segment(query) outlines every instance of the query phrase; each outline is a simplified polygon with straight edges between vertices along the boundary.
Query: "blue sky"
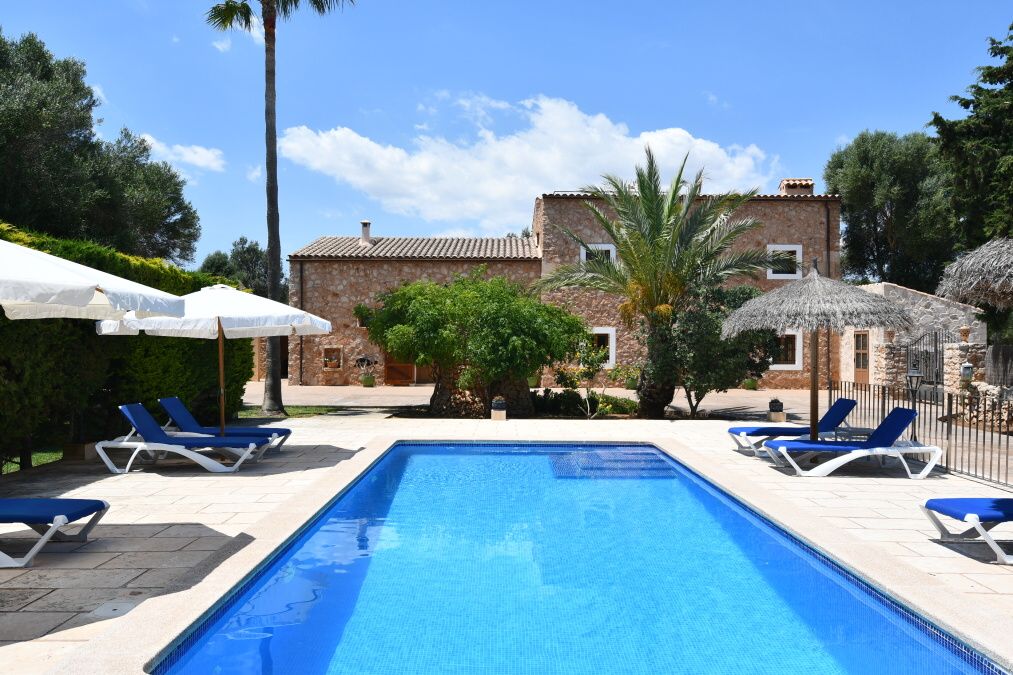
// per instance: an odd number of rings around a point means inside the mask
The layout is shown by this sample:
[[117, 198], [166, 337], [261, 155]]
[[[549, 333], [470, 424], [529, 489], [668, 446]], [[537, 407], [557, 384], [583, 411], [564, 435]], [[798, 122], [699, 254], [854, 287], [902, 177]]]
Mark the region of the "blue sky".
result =
[[[948, 96], [963, 91], [986, 58], [986, 37], [1004, 35], [1011, 19], [1007, 2], [961, 2], [667, 2], [632, 0], [622, 3], [554, 1], [512, 2], [360, 0], [359, 4], [323, 18], [305, 9], [278, 29], [278, 106], [282, 251], [286, 254], [323, 234], [357, 234], [359, 219], [372, 219], [374, 235], [499, 234], [529, 226], [534, 199], [540, 192], [581, 187], [607, 171], [627, 176], [649, 142], [669, 174], [688, 151], [692, 168], [705, 168], [709, 189], [775, 189], [780, 176], [813, 176], [820, 188], [823, 164], [835, 147], [867, 128], [905, 132], [922, 130], [933, 110], [959, 116]], [[89, 81], [102, 96], [100, 134], [111, 139], [122, 125], [150, 137], [156, 155], [172, 163], [189, 178], [187, 194], [202, 218], [197, 260], [243, 235], [264, 242], [262, 48], [254, 34], [215, 32], [203, 22], [210, 0], [104, 0], [100, 2], [6, 0], [0, 20], [5, 36], [36, 32], [56, 55], [85, 60]]]

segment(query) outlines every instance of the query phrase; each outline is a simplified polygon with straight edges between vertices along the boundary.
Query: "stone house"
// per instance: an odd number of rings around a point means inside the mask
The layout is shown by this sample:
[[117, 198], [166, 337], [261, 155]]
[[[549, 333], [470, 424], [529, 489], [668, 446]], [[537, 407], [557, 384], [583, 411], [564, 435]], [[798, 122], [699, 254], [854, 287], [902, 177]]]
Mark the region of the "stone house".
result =
[[[615, 255], [614, 246], [583, 204], [590, 196], [579, 192], [556, 192], [540, 195], [535, 201], [530, 237], [476, 238], [372, 237], [370, 222], [363, 221], [360, 236], [323, 236], [290, 255], [290, 303], [332, 321], [334, 331], [327, 336], [292, 338], [289, 344], [288, 378], [291, 385], [336, 385], [357, 383], [358, 371], [354, 362], [360, 357], [376, 357], [381, 363], [376, 372], [378, 384], [408, 384], [428, 382], [429, 373], [411, 364], [394, 363], [369, 342], [352, 311], [359, 303], [370, 304], [383, 291], [407, 281], [425, 279], [441, 282], [485, 264], [492, 275], [501, 275], [521, 283], [530, 283], [559, 265], [580, 259], [586, 253], [555, 226], [567, 226], [603, 255]], [[813, 194], [813, 179], [783, 179], [776, 194], [755, 195], [738, 215], [755, 217], [764, 225], [739, 239], [738, 247], [794, 252], [795, 264], [741, 281], [768, 290], [798, 278], [812, 261], [817, 261], [822, 273], [839, 277], [839, 197]], [[644, 352], [633, 330], [624, 326], [618, 315], [618, 299], [602, 293], [569, 289], [546, 295], [546, 300], [560, 304], [584, 318], [600, 345], [609, 349], [609, 367], [639, 364]], [[797, 388], [808, 387], [808, 342], [795, 332], [782, 336], [782, 349], [762, 383], [766, 387]], [[821, 364], [823, 377], [830, 369], [837, 378], [837, 337], [821, 347], [828, 360]]]
[[[916, 367], [924, 377], [924, 385], [942, 385], [945, 373], [944, 354], [946, 344], [967, 343], [984, 346], [987, 341], [987, 325], [977, 317], [981, 310], [976, 307], [890, 283], [872, 283], [861, 287], [868, 292], [883, 296], [906, 309], [914, 320], [914, 326], [908, 330], [889, 331], [882, 328], [860, 329], [849, 329], [841, 337], [840, 360], [840, 379], [861, 384], [884, 384], [902, 387], [909, 367]], [[966, 327], [965, 336], [961, 337], [961, 329]]]

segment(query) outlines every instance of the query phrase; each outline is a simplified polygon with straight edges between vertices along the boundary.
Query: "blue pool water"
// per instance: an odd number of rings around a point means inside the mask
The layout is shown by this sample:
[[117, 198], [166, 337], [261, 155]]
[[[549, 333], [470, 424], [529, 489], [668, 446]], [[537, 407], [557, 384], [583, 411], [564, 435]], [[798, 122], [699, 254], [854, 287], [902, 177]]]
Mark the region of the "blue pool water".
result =
[[445, 444], [404, 443], [392, 449], [270, 565], [169, 655], [156, 672], [175, 673], [906, 673], [965, 673], [990, 668], [979, 656], [936, 639], [912, 617], [898, 610], [649, 445]]

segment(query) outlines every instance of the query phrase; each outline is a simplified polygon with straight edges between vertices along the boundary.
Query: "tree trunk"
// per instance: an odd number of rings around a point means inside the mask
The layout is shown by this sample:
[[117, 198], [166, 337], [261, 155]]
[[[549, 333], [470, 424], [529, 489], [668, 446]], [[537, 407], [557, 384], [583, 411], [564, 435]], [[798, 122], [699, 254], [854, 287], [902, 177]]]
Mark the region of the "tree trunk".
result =
[[508, 416], [520, 418], [531, 417], [535, 412], [526, 378], [513, 377], [495, 384], [492, 388], [490, 400], [486, 402], [486, 406], [491, 407], [491, 397], [498, 395], [503, 396], [506, 402]]
[[676, 372], [674, 360], [674, 347], [670, 321], [659, 318], [649, 322], [646, 328], [647, 358], [641, 373], [637, 390], [639, 402], [638, 407], [638, 416], [642, 418], [655, 419], [663, 419], [668, 405], [672, 402], [676, 387]]
[[[261, 4], [265, 43], [265, 156], [267, 220], [267, 250], [268, 296], [274, 300], [287, 303], [287, 298], [280, 298], [281, 257], [280, 252], [280, 220], [278, 200], [277, 136], [276, 103], [276, 60], [275, 56], [277, 8], [274, 0], [261, 0]], [[273, 414], [284, 414], [281, 387], [282, 358], [280, 337], [269, 337], [266, 342], [266, 365], [264, 396], [262, 407], [263, 412]]]
[[458, 369], [445, 369], [433, 366], [434, 390], [430, 400], [430, 415], [437, 417], [468, 418], [483, 418], [483, 402], [480, 398], [467, 391], [457, 387]]
[[685, 392], [689, 408], [691, 420], [696, 418], [699, 406], [702, 401], [703, 397], [702, 395], [698, 396], [689, 390], [687, 389]]
[[23, 445], [19, 453], [19, 466], [20, 470], [32, 469], [33, 465], [33, 452], [34, 442], [29, 440], [25, 445]]

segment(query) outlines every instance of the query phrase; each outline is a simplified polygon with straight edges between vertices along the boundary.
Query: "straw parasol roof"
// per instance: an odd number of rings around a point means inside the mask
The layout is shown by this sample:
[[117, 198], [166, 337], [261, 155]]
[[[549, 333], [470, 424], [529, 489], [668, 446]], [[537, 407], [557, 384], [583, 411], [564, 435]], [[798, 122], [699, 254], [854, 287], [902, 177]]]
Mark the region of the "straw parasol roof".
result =
[[723, 324], [722, 336], [727, 338], [748, 330], [772, 330], [781, 333], [791, 330], [811, 331], [829, 329], [841, 333], [848, 327], [868, 328], [873, 327], [905, 328], [911, 326], [911, 318], [905, 310], [885, 298], [840, 281], [820, 276], [815, 266], [804, 278], [781, 287], [749, 301], [729, 316]]
[[937, 290], [937, 294], [952, 299], [973, 304], [983, 304], [1002, 309], [1013, 308], [1013, 238], [996, 238], [965, 255], [947, 267]]

